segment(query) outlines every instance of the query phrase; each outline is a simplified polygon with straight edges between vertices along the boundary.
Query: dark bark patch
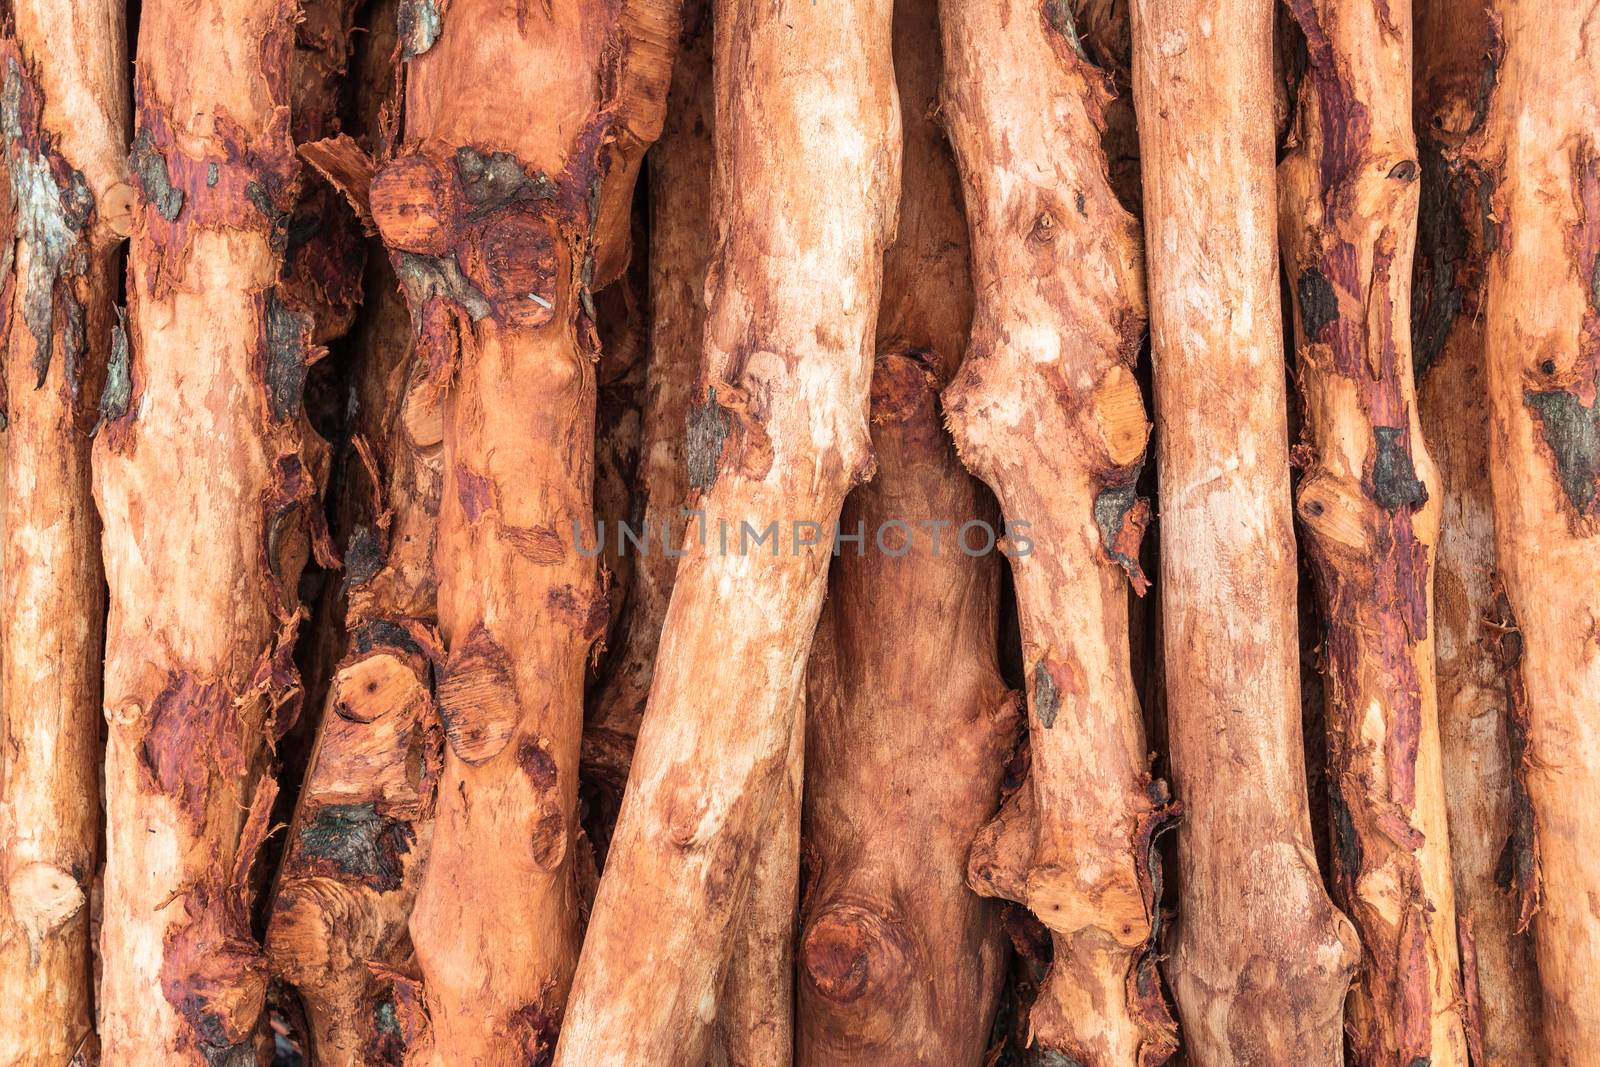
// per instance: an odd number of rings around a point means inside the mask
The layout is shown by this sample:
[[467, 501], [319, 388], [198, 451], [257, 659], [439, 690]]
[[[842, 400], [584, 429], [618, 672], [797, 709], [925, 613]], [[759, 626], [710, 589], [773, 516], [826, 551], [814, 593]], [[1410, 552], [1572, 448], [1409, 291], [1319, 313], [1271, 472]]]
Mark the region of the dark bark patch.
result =
[[1426, 503], [1428, 496], [1425, 486], [1416, 476], [1407, 441], [1407, 428], [1375, 426], [1375, 452], [1368, 493], [1382, 508], [1393, 511], [1406, 506], [1419, 507]]
[[[183, 191], [171, 183], [167, 160], [164, 154], [155, 147], [153, 135], [148, 128], [143, 128], [135, 139], [129, 159], [130, 170], [147, 202], [168, 222], [174, 222], [181, 212], [185, 199]], [[216, 185], [216, 164], [208, 164], [208, 185]]]
[[1342, 786], [1336, 775], [1329, 778], [1329, 805], [1333, 826], [1333, 838], [1336, 857], [1336, 874], [1341, 879], [1353, 883], [1363, 870], [1364, 850], [1350, 809], [1345, 799]]
[[438, 0], [401, 0], [397, 14], [397, 29], [401, 47], [401, 58], [407, 61], [428, 51], [436, 42], [442, 31], [442, 14]]
[[1586, 516], [1596, 497], [1596, 482], [1600, 475], [1600, 401], [1585, 407], [1572, 392], [1562, 389], [1542, 391], [1524, 391], [1524, 401], [1534, 412], [1542, 437], [1552, 452], [1559, 480], [1569, 500], [1580, 516]]
[[313, 818], [301, 825], [298, 834], [300, 858], [314, 868], [324, 865], [381, 893], [400, 888], [403, 872], [400, 857], [409, 852], [415, 837], [409, 823], [383, 816], [371, 802], [355, 804], [335, 804], [318, 809]]
[[507, 654], [480, 624], [473, 629], [464, 643], [452, 651], [442, 671], [437, 687], [437, 701], [450, 747], [457, 757], [470, 764], [482, 763], [495, 756], [506, 746], [521, 716], [520, 704]]
[[1317, 343], [1325, 327], [1338, 319], [1338, 295], [1332, 283], [1318, 270], [1313, 268], [1303, 271], [1296, 286], [1304, 335], [1307, 343]]
[[482, 292], [465, 278], [453, 256], [427, 256], [400, 251], [396, 256], [395, 270], [413, 308], [420, 308], [433, 298], [442, 298], [460, 307], [473, 322], [480, 321], [490, 315], [492, 307]]
[[269, 410], [275, 422], [286, 422], [297, 416], [301, 407], [307, 375], [312, 323], [309, 317], [298, 314], [281, 301], [275, 291], [269, 289], [265, 298], [264, 321], [265, 343], [264, 376], [267, 388]]
[[686, 448], [685, 452], [689, 485], [696, 489], [709, 489], [716, 483], [724, 444], [732, 431], [732, 419], [730, 413], [717, 403], [716, 387], [708, 387], [706, 402], [691, 408], [688, 419]]
[[1052, 729], [1061, 704], [1061, 693], [1048, 668], [1046, 661], [1041, 659], [1035, 666], [1033, 673], [1034, 693], [1034, 709], [1036, 718], [1045, 729]]
[[1149, 517], [1149, 502], [1138, 496], [1135, 481], [1125, 485], [1108, 487], [1098, 492], [1093, 503], [1093, 516], [1101, 535], [1102, 547], [1108, 558], [1121, 567], [1138, 595], [1143, 596], [1151, 585], [1139, 563], [1139, 549]]
[[384, 554], [377, 532], [373, 526], [364, 523], [356, 525], [351, 534], [344, 558], [345, 580], [352, 586], [364, 585], [376, 575], [384, 561]]
[[609, 619], [609, 599], [603, 595], [591, 595], [567, 584], [551, 590], [547, 596], [546, 605], [554, 617], [563, 622], [586, 643], [591, 642], [605, 632]]
[[120, 305], [115, 310], [115, 319], [112, 325], [106, 379], [99, 405], [101, 423], [115, 422], [123, 418], [128, 412], [132, 395], [131, 361], [125, 311]]
[[1464, 207], [1470, 194], [1469, 182], [1462, 170], [1446, 159], [1442, 145], [1424, 137], [1419, 143], [1422, 182], [1419, 205], [1416, 262], [1412, 290], [1412, 337], [1414, 374], [1419, 377], [1438, 359], [1464, 302], [1464, 291], [1458, 276], [1470, 249]]
[[549, 790], [555, 786], [558, 776], [558, 770], [555, 760], [543, 746], [532, 740], [525, 740], [519, 744], [517, 752], [517, 762], [534, 786], [542, 790]]
[[514, 155], [504, 152], [484, 153], [473, 147], [467, 146], [456, 149], [455, 162], [465, 200], [474, 207], [468, 218], [485, 215], [501, 207], [520, 201], [554, 199], [558, 191], [554, 182], [540, 170], [527, 171]]

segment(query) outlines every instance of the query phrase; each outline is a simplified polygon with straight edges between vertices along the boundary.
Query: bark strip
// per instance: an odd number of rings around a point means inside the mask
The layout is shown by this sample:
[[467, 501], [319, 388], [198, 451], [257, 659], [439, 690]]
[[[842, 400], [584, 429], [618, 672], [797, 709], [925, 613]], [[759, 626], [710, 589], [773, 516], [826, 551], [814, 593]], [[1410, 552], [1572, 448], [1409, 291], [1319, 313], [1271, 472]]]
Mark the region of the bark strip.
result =
[[1344, 998], [1358, 953], [1354, 930], [1328, 899], [1312, 852], [1300, 727], [1294, 546], [1290, 516], [1281, 323], [1274, 240], [1272, 5], [1264, 0], [1135, 0], [1133, 11], [1135, 105], [1140, 118], [1161, 503], [1161, 585], [1168, 723], [1174, 781], [1186, 815], [1179, 829], [1179, 912], [1167, 966], [1190, 1059], [1207, 1065], [1340, 1062]]
[[55, 1066], [95, 1058], [88, 895], [99, 864], [100, 687], [104, 600], [97, 522], [91, 497], [90, 440], [117, 316], [118, 251], [128, 228], [133, 193], [123, 180], [129, 99], [121, 0], [81, 0], [65, 4], [22, 0], [14, 8], [14, 37], [0, 41], [0, 125], [11, 227], [1, 253], [5, 282], [0, 424], [7, 439], [4, 501], [3, 620], [0, 636], [0, 981], [11, 1005], [0, 1022], [0, 1062]]
[[[703, 1054], [729, 943], [751, 866], [750, 851], [783, 780], [792, 711], [824, 590], [828, 531], [849, 488], [872, 470], [866, 426], [871, 344], [884, 244], [893, 228], [899, 156], [889, 53], [889, 7], [885, 0], [856, 0], [827, 6], [724, 0], [715, 9], [718, 252], [708, 281], [707, 356], [688, 424], [687, 471], [705, 514], [704, 541], [693, 535], [679, 564], [629, 788], [595, 907], [557, 1061], [566, 1064], [697, 1061]], [[743, 531], [763, 532], [775, 524], [776, 543], [757, 545]]]
[[272, 743], [297, 712], [300, 687], [291, 652], [301, 614], [295, 586], [313, 545], [325, 567], [336, 563], [317, 522], [321, 455], [300, 403], [307, 365], [321, 353], [310, 346], [310, 322], [287, 307], [277, 291], [299, 179], [288, 118], [294, 5], [240, 0], [151, 0], [142, 10], [131, 172], [140, 195], [134, 225], [129, 282], [131, 365], [114, 346], [94, 456], [96, 497], [105, 525], [103, 550], [110, 596], [105, 665], [107, 832], [101, 1019], [106, 1061], [130, 1066], [235, 1062], [252, 1058], [267, 972], [251, 930], [250, 868], [265, 833], [276, 786], [266, 769]]
[[1509, 0], [1492, 6], [1505, 48], [1484, 127], [1465, 149], [1483, 171], [1493, 240], [1488, 262], [1485, 341], [1497, 566], [1507, 599], [1511, 643], [1511, 754], [1525, 778], [1530, 811], [1513, 798], [1513, 821], [1528, 820], [1532, 836], [1514, 836], [1510, 862], [1523, 890], [1524, 920], [1533, 911], [1542, 1002], [1543, 1062], [1560, 1067], [1589, 1063], [1600, 1046], [1600, 870], [1592, 849], [1593, 813], [1600, 804], [1600, 498], [1600, 221], [1600, 146], [1593, 133], [1600, 104], [1600, 49], [1589, 35], [1589, 10]]
[[1408, 1065], [1422, 1059], [1438, 1067], [1468, 1063], [1439, 741], [1434, 663], [1432, 558], [1440, 527], [1439, 482], [1418, 421], [1410, 343], [1411, 270], [1420, 174], [1411, 126], [1411, 10], [1406, 0], [1379, 7], [1336, 0], [1294, 0], [1289, 8], [1306, 39], [1308, 67], [1301, 81], [1292, 150], [1280, 166], [1280, 238], [1295, 305], [1298, 379], [1304, 409], [1305, 469], [1296, 505], [1321, 606], [1334, 885], [1362, 940], [1364, 962], [1349, 1003], [1347, 1029], [1359, 1063]]

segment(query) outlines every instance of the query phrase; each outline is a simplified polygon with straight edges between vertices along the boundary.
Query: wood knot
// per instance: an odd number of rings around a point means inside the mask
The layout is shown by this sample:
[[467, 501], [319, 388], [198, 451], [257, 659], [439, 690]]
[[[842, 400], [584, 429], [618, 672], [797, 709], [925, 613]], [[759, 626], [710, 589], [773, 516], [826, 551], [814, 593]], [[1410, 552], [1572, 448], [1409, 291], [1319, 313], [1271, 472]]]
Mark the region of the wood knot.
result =
[[803, 937], [801, 953], [805, 974], [813, 989], [825, 999], [845, 1005], [868, 999], [880, 1003], [896, 999], [895, 994], [909, 985], [912, 949], [902, 927], [876, 911], [851, 904], [836, 904], [815, 918]]

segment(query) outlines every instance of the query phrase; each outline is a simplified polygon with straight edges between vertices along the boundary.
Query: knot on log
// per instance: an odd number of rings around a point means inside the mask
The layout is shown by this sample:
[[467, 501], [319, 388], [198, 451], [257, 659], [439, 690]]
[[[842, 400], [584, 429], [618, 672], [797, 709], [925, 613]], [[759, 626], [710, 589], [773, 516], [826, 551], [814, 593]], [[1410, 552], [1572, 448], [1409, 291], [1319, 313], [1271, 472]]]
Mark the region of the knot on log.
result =
[[912, 983], [915, 948], [905, 929], [894, 919], [876, 910], [852, 904], [834, 904], [813, 919], [802, 939], [801, 959], [806, 979], [818, 995], [837, 1006], [860, 1005], [865, 1009], [891, 1017]]

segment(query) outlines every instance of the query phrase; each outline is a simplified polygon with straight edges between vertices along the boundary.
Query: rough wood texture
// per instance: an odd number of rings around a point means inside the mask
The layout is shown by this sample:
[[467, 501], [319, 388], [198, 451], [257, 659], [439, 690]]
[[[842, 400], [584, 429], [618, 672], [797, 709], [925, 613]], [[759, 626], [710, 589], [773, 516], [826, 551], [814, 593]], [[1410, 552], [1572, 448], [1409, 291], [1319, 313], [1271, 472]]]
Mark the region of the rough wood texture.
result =
[[1420, 174], [1411, 125], [1411, 12], [1408, 0], [1377, 5], [1343, 0], [1293, 0], [1289, 8], [1306, 39], [1307, 56], [1289, 154], [1280, 165], [1280, 239], [1292, 293], [1306, 470], [1298, 488], [1297, 511], [1317, 589], [1323, 634], [1333, 871], [1336, 889], [1361, 938], [1364, 960], [1348, 1006], [1347, 1032], [1359, 1063], [1466, 1067], [1467, 1050], [1438, 728], [1434, 664], [1432, 558], [1440, 527], [1439, 482], [1418, 421], [1411, 353], [1410, 296]]
[[[688, 474], [705, 514], [706, 543], [692, 535], [679, 565], [631, 778], [589, 930], [556, 1062], [571, 1067], [599, 1063], [696, 1061], [703, 1055], [729, 940], [751, 866], [750, 848], [781, 785], [797, 692], [823, 595], [829, 530], [848, 489], [871, 473], [866, 413], [882, 249], [894, 226], [899, 155], [886, 0], [858, 0], [818, 7], [803, 0], [723, 0], [715, 9], [718, 250], [708, 282], [707, 355], [689, 421]], [[775, 523], [779, 545], [740, 544], [743, 522], [760, 531]], [[724, 522], [734, 537], [725, 553], [719, 544]]]
[[105, 663], [107, 853], [100, 1009], [106, 1061], [135, 1067], [210, 1062], [251, 1055], [267, 974], [250, 926], [250, 871], [277, 787], [265, 770], [271, 741], [297, 710], [300, 687], [291, 656], [300, 611], [295, 588], [310, 544], [328, 566], [334, 562], [316, 523], [319, 457], [301, 405], [312, 327], [276, 293], [287, 238], [280, 226], [296, 202], [298, 180], [288, 112], [294, 6], [234, 0], [153, 0], [142, 8], [131, 172], [141, 195], [134, 222], [129, 281], [131, 364], [114, 343], [93, 463], [110, 597]]
[[551, 1056], [578, 950], [581, 869], [592, 860], [576, 823], [577, 766], [587, 652], [606, 622], [595, 563], [578, 551], [577, 537], [591, 538], [596, 339], [592, 296], [597, 212], [620, 83], [626, 83], [620, 3], [561, 2], [540, 8], [481, 0], [459, 1], [402, 15], [403, 55], [408, 55], [405, 150], [372, 181], [372, 210], [412, 306], [428, 387], [442, 392], [443, 486], [435, 554], [440, 632], [447, 652], [437, 670], [437, 700], [448, 743], [429, 860], [410, 921], [430, 1027], [413, 1053], [419, 1063], [460, 1064], [539, 1063]]
[[808, 670], [809, 693], [805, 835], [809, 869], [800, 953], [798, 1063], [811, 1065], [980, 1063], [1005, 965], [996, 904], [979, 899], [966, 885], [967, 856], [975, 835], [997, 806], [1000, 775], [1018, 728], [1015, 702], [999, 675], [997, 656], [999, 556], [968, 557], [959, 546], [960, 527], [973, 519], [998, 524], [992, 505], [961, 465], [942, 423], [937, 393], [962, 359], [974, 303], [960, 185], [951, 151], [935, 121], [942, 64], [936, 0], [899, 0], [896, 6], [894, 50], [904, 147], [899, 230], [885, 256], [872, 393], [872, 439], [879, 466], [873, 480], [848, 496], [840, 520], [845, 531], [863, 528], [874, 541], [863, 554], [846, 547], [833, 563], [825, 606]]
[[1185, 814], [1178, 833], [1179, 907], [1167, 965], [1190, 1059], [1202, 1064], [1337, 1063], [1342, 1055], [1342, 1008], [1359, 947], [1352, 927], [1328, 900], [1312, 851], [1300, 730], [1295, 615], [1295, 550], [1291, 532], [1281, 324], [1274, 240], [1272, 5], [1264, 0], [1135, 0], [1133, 14], [1135, 106], [1140, 115], [1161, 505], [1161, 588], [1169, 734], [1174, 779]]
[[1592, 11], [1582, 7], [1499, 0], [1492, 7], [1504, 37], [1504, 51], [1485, 126], [1467, 147], [1490, 185], [1488, 225], [1493, 227], [1484, 322], [1497, 566], [1509, 603], [1507, 649], [1511, 678], [1512, 752], [1525, 777], [1532, 813], [1536, 833], [1510, 856], [1526, 909], [1538, 906], [1534, 927], [1543, 1000], [1541, 1062], [1560, 1067], [1591, 1063], [1600, 1044], [1600, 868], [1593, 854], [1594, 813], [1600, 805], [1600, 479], [1600, 283], [1600, 147], [1593, 132], [1600, 118], [1600, 49], [1590, 37]]
[[1494, 522], [1490, 475], [1483, 314], [1486, 261], [1497, 231], [1484, 209], [1489, 188], [1477, 167], [1460, 155], [1464, 140], [1482, 127], [1496, 70], [1486, 0], [1421, 0], [1415, 8], [1417, 72], [1415, 110], [1422, 189], [1412, 314], [1413, 352], [1422, 425], [1438, 471], [1443, 520], [1437, 547], [1435, 589], [1439, 723], [1472, 1063], [1502, 1067], [1524, 1063], [1538, 1040], [1540, 1008], [1531, 932], [1526, 930], [1507, 858], [1523, 854], [1531, 844], [1525, 796], [1510, 754], [1512, 721], [1500, 654], [1494, 566]]
[[795, 956], [800, 899], [802, 794], [805, 774], [806, 711], [798, 694], [784, 776], [755, 847], [749, 886], [730, 945], [728, 964], [707, 1061], [710, 1067], [789, 1067], [795, 1056]]
[[662, 134], [651, 155], [648, 173], [650, 202], [649, 256], [650, 320], [649, 349], [635, 491], [647, 541], [646, 551], [634, 558], [626, 613], [617, 639], [619, 645], [593, 702], [585, 738], [584, 767], [608, 811], [601, 818], [613, 824], [623, 793], [634, 744], [644, 713], [686, 526], [689, 486], [685, 455], [688, 419], [704, 341], [706, 271], [710, 255], [713, 115], [709, 7], [697, 6], [687, 11]]
[[439, 409], [411, 356], [409, 319], [387, 264], [375, 254], [358, 341], [362, 425], [377, 433], [379, 445], [360, 444], [362, 461], [375, 465], [362, 479], [374, 495], [375, 522], [356, 527], [345, 553], [348, 647], [334, 674], [278, 876], [265, 949], [272, 968], [298, 988], [309, 1026], [313, 1053], [320, 1064], [398, 1064], [406, 1042], [392, 976], [370, 968], [404, 969], [411, 953], [406, 927], [430, 837], [442, 739], [433, 702], [430, 652], [436, 649], [432, 552], [442, 476]]
[[57, 1067], [74, 1059], [94, 1062], [89, 895], [99, 862], [100, 692], [103, 608], [98, 522], [91, 499], [90, 440], [112, 335], [118, 278], [117, 252], [127, 230], [132, 197], [123, 177], [129, 96], [121, 0], [23, 1], [15, 5], [15, 39], [0, 40], [0, 119], [9, 217], [0, 263], [4, 276], [0, 425], [7, 440], [4, 501], [3, 626], [0, 630], [0, 981], [10, 1005], [0, 1022], [0, 1063]]
[[964, 461], [995, 489], [1006, 517], [1026, 523], [1031, 551], [1013, 559], [1029, 698], [1031, 778], [973, 845], [970, 878], [979, 892], [1025, 903], [1051, 931], [1055, 960], [1030, 1014], [1031, 1035], [1038, 1049], [1087, 1063], [1135, 1065], [1163, 1063], [1174, 1050], [1174, 1030], [1152, 954], [1157, 924], [1153, 837], [1170, 817], [1164, 783], [1151, 781], [1143, 724], [1129, 666], [1126, 582], [1147, 586], [1136, 557], [1149, 507], [1134, 490], [1149, 429], [1133, 368], [1145, 321], [1138, 230], [1110, 187], [1099, 139], [1111, 85], [1075, 48], [1076, 28], [1066, 7], [1023, 0], [947, 0], [944, 111], [965, 182], [978, 306], [968, 358], [946, 397], [947, 416]]

